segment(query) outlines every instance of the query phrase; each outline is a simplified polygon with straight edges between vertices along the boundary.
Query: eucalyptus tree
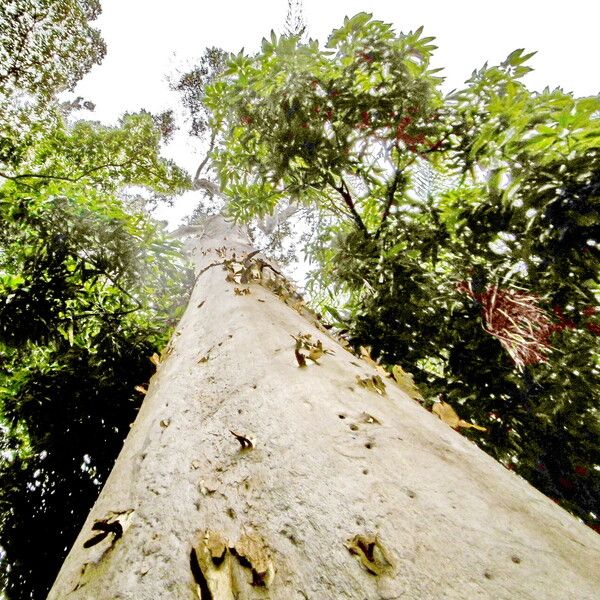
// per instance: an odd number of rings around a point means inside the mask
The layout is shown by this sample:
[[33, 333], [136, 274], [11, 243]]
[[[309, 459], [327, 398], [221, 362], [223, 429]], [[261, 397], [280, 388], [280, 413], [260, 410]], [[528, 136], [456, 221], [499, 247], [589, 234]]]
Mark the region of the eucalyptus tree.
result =
[[[364, 348], [361, 359], [347, 349], [304, 304], [274, 262], [253, 248], [243, 227], [217, 215], [181, 231], [195, 266], [196, 282], [188, 307], [170, 342], [155, 360], [157, 371], [115, 467], [70, 552], [50, 594], [49, 598], [344, 598], [447, 597], [531, 598], [550, 593], [557, 598], [593, 598], [600, 582], [591, 565], [600, 547], [597, 535], [447, 426], [484, 429], [483, 424], [459, 418], [449, 402], [437, 402], [432, 415], [418, 403], [423, 398], [399, 363], [384, 369]], [[216, 190], [227, 197], [227, 211], [240, 221], [269, 214], [292, 197], [314, 207], [326, 227], [320, 235], [354, 239], [359, 252], [386, 240], [411, 189], [411, 167], [426, 159], [441, 165], [445, 155], [461, 161], [458, 137], [470, 134], [439, 92], [437, 76], [428, 66], [432, 40], [417, 32], [396, 36], [391, 27], [360, 13], [333, 32], [324, 51], [314, 42], [300, 44], [297, 36], [266, 39], [258, 56], [233, 56], [222, 75], [204, 94], [216, 133], [211, 162], [221, 178]], [[465, 282], [463, 295], [482, 293]], [[537, 316], [536, 302], [520, 299]], [[316, 249], [326, 254], [328, 241]], [[449, 557], [448, 547], [460, 549]]]

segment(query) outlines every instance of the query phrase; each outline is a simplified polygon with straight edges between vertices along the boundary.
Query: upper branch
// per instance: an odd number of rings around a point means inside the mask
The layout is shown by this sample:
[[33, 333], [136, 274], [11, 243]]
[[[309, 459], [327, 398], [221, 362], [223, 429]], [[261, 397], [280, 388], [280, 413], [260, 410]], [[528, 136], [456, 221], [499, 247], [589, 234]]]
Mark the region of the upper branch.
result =
[[85, 171], [74, 177], [70, 176], [54, 175], [42, 173], [28, 173], [16, 175], [10, 175], [0, 171], [0, 177], [14, 181], [18, 181], [22, 179], [29, 179], [33, 178], [38, 179], [45, 179], [65, 181], [73, 183], [77, 182], [89, 175], [97, 171], [108, 168], [119, 168], [127, 166], [133, 162], [133, 158], [121, 163], [108, 163], [96, 166]]
[[351, 195], [347, 185], [341, 177], [341, 186], [333, 186], [336, 191], [339, 192], [348, 207], [353, 218], [359, 229], [368, 237], [369, 233], [362, 219], [356, 209]]
[[216, 137], [216, 131], [213, 131], [211, 137], [209, 147], [205, 157], [198, 167], [195, 174], [193, 184], [195, 184], [199, 181], [201, 172], [207, 163], [210, 157], [211, 152], [213, 151]]
[[375, 236], [376, 240], [380, 235], [394, 203], [395, 197], [396, 192], [399, 184], [402, 178], [402, 170], [396, 169], [393, 180], [388, 187], [388, 190], [386, 203], [379, 227], [376, 232]]

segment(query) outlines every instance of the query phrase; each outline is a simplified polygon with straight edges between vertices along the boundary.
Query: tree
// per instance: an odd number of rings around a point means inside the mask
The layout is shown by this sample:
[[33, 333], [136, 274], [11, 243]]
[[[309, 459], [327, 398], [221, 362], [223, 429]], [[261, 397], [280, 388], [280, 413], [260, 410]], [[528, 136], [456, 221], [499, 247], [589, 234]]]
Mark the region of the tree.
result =
[[58, 93], [71, 89], [80, 78], [103, 59], [106, 49], [100, 33], [89, 24], [101, 13], [98, 0], [8, 0], [0, 5], [0, 110], [2, 117], [0, 124], [0, 168], [15, 167], [25, 158], [22, 154], [29, 145], [38, 141], [45, 127], [55, 119], [54, 100]]
[[[593, 597], [599, 581], [589, 566], [599, 546], [597, 536], [411, 400], [377, 369], [346, 351], [309, 317], [273, 264], [252, 249], [242, 231], [213, 216], [187, 244], [196, 262], [197, 282], [185, 315], [162, 356], [141, 410], [108, 481], [65, 562], [49, 598], [177, 597], [188, 598], [392, 597], [400, 592], [415, 597], [462, 597], [476, 593], [493, 598], [531, 597], [551, 588], [554, 598]], [[461, 539], [461, 551], [450, 558], [447, 548]]]
[[[388, 372], [365, 353], [362, 362], [328, 334], [267, 257], [253, 249], [242, 228], [216, 216], [199, 223], [187, 245], [196, 267], [196, 284], [185, 315], [161, 357], [143, 405], [113, 471], [62, 568], [49, 598], [175, 597], [180, 598], [390, 598], [399, 596], [460, 598], [477, 595], [497, 598], [534, 597], [540, 589], [551, 590], [554, 597], [593, 597], [599, 581], [588, 565], [600, 545], [596, 535], [419, 406], [403, 389], [417, 396], [401, 367]], [[232, 214], [246, 218], [271, 212], [278, 202], [300, 191], [304, 201], [347, 216], [347, 232], [367, 245], [385, 237], [395, 203], [409, 187], [409, 167], [420, 158], [451, 149], [452, 124], [445, 121], [441, 96], [426, 62], [430, 42], [418, 33], [399, 38], [387, 26], [360, 14], [331, 36], [332, 62], [312, 43], [298, 47], [298, 38], [265, 41], [258, 57], [237, 56], [205, 95], [221, 135], [212, 154]], [[373, 161], [374, 137], [390, 134], [391, 177]], [[450, 561], [447, 548], [459, 540], [461, 552]], [[360, 177], [367, 189], [359, 196]], [[364, 48], [377, 52], [378, 62]]]
[[78, 527], [109, 471], [142, 396], [133, 389], [147, 381], [152, 365], [148, 359], [164, 344], [164, 337], [186, 296], [185, 263], [176, 245], [140, 211], [125, 207], [117, 194], [122, 185], [137, 185], [159, 194], [172, 193], [186, 184], [182, 173], [158, 157], [158, 133], [149, 114], [126, 115], [120, 127], [108, 128], [85, 122], [55, 128], [28, 150], [29, 164], [20, 163], [21, 172], [8, 174], [0, 189], [0, 214], [4, 228], [0, 234], [0, 405], [2, 409], [2, 458], [0, 462], [2, 533], [2, 580], [11, 598], [44, 596]]
[[47, 100], [62, 91], [72, 88], [95, 64], [99, 64], [105, 55], [106, 47], [98, 30], [88, 24], [97, 18], [101, 10], [99, 0], [6, 0], [0, 8], [0, 96], [12, 96], [24, 93]]

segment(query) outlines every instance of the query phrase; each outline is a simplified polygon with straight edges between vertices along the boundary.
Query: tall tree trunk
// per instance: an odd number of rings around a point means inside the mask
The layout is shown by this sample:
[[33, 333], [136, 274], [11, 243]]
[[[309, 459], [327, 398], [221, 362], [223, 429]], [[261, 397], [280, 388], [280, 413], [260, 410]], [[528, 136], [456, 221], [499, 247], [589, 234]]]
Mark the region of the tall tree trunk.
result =
[[[384, 395], [365, 379], [377, 374], [372, 367], [349, 353], [291, 305], [277, 275], [253, 252], [244, 233], [219, 217], [210, 219], [191, 247], [198, 275], [189, 306], [153, 378], [142, 407], [111, 474], [57, 578], [49, 599], [194, 599], [322, 599], [469, 598], [517, 599], [539, 598], [597, 598], [600, 587], [600, 537], [409, 398], [388, 379]], [[264, 284], [232, 282], [232, 269], [245, 269], [242, 278], [262, 272]], [[312, 347], [307, 337], [295, 357], [297, 334], [311, 334]], [[321, 354], [317, 341], [334, 354]]]

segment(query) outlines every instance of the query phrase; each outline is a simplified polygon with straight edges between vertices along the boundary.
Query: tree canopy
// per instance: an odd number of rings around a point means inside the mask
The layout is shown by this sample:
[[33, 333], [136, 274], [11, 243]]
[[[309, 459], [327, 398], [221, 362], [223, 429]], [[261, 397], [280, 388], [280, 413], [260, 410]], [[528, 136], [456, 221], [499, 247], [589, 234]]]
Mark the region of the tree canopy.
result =
[[96, 19], [101, 10], [99, 0], [6, 0], [0, 7], [0, 96], [8, 96], [16, 93], [27, 94], [46, 99], [54, 96], [59, 92], [70, 89], [96, 64], [100, 63], [106, 53], [106, 47], [98, 30], [91, 26], [89, 22]]
[[478, 425], [465, 432], [478, 445], [597, 530], [600, 524], [600, 424], [598, 410], [599, 347], [598, 286], [600, 97], [576, 98], [560, 89], [531, 92], [522, 81], [532, 55], [516, 49], [501, 65], [478, 68], [460, 91], [442, 94], [440, 76], [429, 64], [435, 45], [421, 30], [397, 35], [389, 25], [361, 12], [332, 33], [324, 49], [314, 40], [303, 44], [297, 36], [270, 37], [257, 55], [233, 54], [221, 78], [206, 90], [206, 99], [218, 137], [212, 157], [231, 216], [247, 221], [277, 211], [289, 203], [303, 207], [319, 223], [306, 252], [315, 265], [309, 287], [313, 299], [357, 349], [367, 347], [385, 366], [400, 365], [415, 376], [425, 405], [440, 415], [458, 413], [464, 423]]

